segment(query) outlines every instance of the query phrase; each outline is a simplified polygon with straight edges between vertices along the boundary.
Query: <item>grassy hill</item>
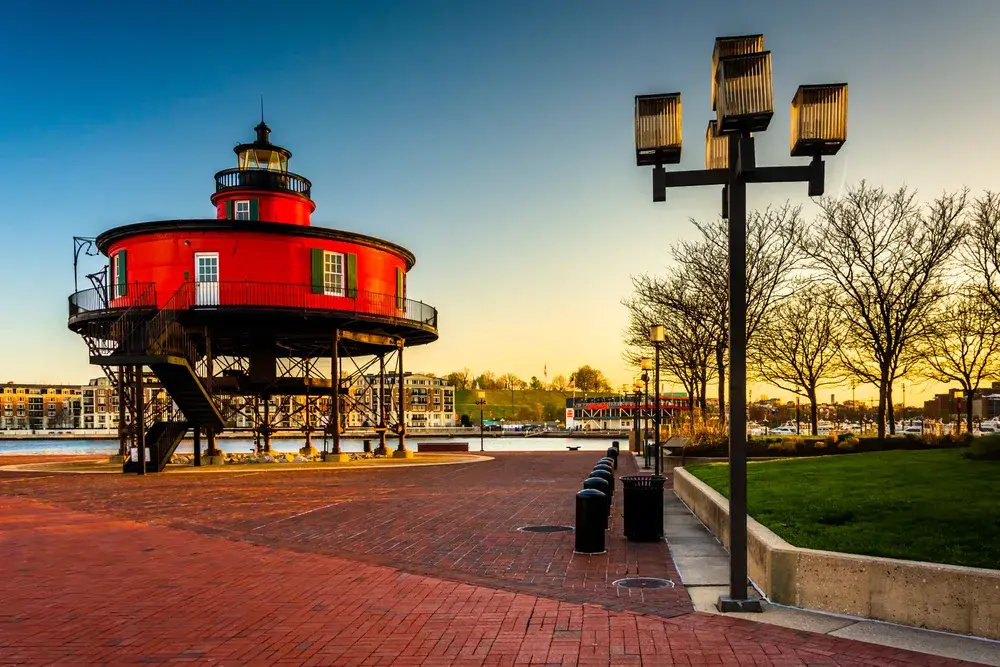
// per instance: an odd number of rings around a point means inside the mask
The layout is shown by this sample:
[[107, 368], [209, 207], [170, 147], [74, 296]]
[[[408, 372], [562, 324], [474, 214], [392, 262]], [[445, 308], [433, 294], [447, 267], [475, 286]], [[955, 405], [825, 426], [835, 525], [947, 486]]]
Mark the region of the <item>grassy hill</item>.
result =
[[[566, 398], [572, 394], [568, 392], [524, 390], [511, 392], [507, 390], [486, 390], [486, 404], [483, 417], [487, 420], [494, 419], [517, 420], [520, 412], [521, 418], [536, 419], [545, 418], [547, 405], [549, 418], [563, 420], [565, 416]], [[459, 414], [467, 413], [476, 425], [479, 420], [479, 407], [474, 403], [477, 399], [477, 392], [473, 390], [457, 390], [455, 411]], [[527, 410], [538, 416], [527, 416]]]

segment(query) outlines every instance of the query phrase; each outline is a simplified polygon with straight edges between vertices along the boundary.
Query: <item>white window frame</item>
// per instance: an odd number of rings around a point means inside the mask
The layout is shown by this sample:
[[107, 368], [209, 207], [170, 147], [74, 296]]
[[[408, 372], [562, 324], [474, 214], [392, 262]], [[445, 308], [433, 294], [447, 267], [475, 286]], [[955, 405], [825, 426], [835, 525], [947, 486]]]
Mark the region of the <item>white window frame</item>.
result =
[[[234, 220], [250, 220], [250, 199], [245, 200], [235, 200], [233, 210]], [[240, 209], [245, 205], [245, 211]]]
[[[346, 257], [344, 253], [329, 251], [324, 251], [323, 256], [323, 280], [324, 294], [332, 296], [346, 296], [346, 279], [345, 268]], [[339, 263], [339, 273], [336, 269]]]

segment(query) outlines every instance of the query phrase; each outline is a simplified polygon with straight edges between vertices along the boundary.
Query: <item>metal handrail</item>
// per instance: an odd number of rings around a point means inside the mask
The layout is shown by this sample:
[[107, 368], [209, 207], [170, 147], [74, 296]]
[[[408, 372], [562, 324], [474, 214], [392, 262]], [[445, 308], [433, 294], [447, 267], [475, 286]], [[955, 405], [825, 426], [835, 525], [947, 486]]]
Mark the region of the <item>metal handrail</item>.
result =
[[348, 312], [353, 314], [416, 322], [437, 329], [437, 312], [435, 308], [422, 302], [386, 294], [357, 290], [343, 289], [328, 293], [324, 291], [319, 293], [309, 284], [244, 281], [221, 281], [208, 283], [187, 282], [190, 296], [185, 308], [236, 308], [240, 307], [269, 308], [281, 310], [310, 310]]
[[264, 169], [228, 169], [215, 173], [216, 192], [232, 189], [243, 188], [254, 189], [279, 190], [302, 195], [311, 199], [311, 182], [303, 176], [289, 172], [283, 172]]
[[[175, 294], [160, 307], [161, 311], [180, 311], [198, 308], [249, 308], [346, 312], [358, 316], [367, 316], [418, 323], [436, 329], [438, 313], [435, 308], [422, 302], [374, 292], [341, 289], [338, 293], [316, 293], [312, 285], [284, 283], [238, 281], [225, 281], [210, 283], [198, 283], [189, 281], [182, 284]], [[116, 310], [121, 302], [117, 299], [111, 299], [110, 307], [87, 295], [91, 290], [85, 290], [70, 296], [70, 315], [101, 310]], [[137, 288], [133, 291], [131, 284], [126, 294], [136, 294], [129, 306], [155, 307], [155, 292], [142, 292]], [[157, 314], [154, 320], [165, 322], [167, 315]]]
[[155, 283], [149, 282], [134, 282], [126, 284], [120, 292], [121, 296], [113, 296], [118, 285], [113, 285], [100, 289], [94, 288], [78, 291], [68, 296], [69, 316], [73, 317], [84, 313], [114, 310], [123, 310], [134, 307], [156, 307], [156, 300]]

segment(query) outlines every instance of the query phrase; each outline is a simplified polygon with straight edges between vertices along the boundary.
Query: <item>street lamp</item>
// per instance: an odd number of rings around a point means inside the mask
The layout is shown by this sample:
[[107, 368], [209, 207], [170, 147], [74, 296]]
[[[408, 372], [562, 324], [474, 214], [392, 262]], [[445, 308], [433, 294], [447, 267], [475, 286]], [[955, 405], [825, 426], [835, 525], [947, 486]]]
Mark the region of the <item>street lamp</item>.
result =
[[640, 429], [639, 425], [640, 419], [640, 402], [642, 395], [642, 382], [636, 381], [633, 386], [635, 402], [635, 406], [632, 413], [633, 415], [633, 428], [635, 435], [635, 446], [637, 452], [640, 440]]
[[486, 404], [485, 391], [481, 390], [477, 392], [478, 399], [475, 403], [480, 408], [480, 442], [481, 446], [480, 451], [484, 451], [484, 445], [483, 441], [484, 437], [484, 428], [483, 409]]
[[661, 464], [660, 424], [661, 422], [660, 399], [660, 382], [659, 378], [660, 360], [660, 345], [665, 339], [665, 329], [663, 325], [651, 325], [649, 338], [654, 347], [654, 378], [655, 393], [654, 442], [655, 464], [654, 475], [660, 476]]
[[642, 428], [644, 464], [643, 469], [650, 470], [650, 456], [648, 444], [648, 425], [649, 405], [648, 388], [649, 378], [648, 371], [652, 369], [652, 359], [644, 357], [640, 361], [640, 368], [643, 372], [641, 378], [644, 385], [644, 399], [642, 409], [641, 409], [643, 420]]
[[773, 92], [770, 51], [765, 51], [763, 34], [716, 38], [712, 59], [712, 108], [717, 113], [706, 133], [706, 170], [667, 172], [663, 165], [679, 163], [681, 151], [681, 93], [635, 97], [635, 127], [637, 166], [653, 165], [653, 202], [665, 201], [667, 187], [722, 186], [722, 213], [729, 223], [729, 340], [730, 372], [729, 384], [730, 484], [730, 595], [720, 597], [717, 607], [722, 611], [762, 611], [761, 603], [747, 596], [746, 468], [746, 183], [807, 182], [809, 196], [823, 195], [825, 177], [823, 156], [836, 154], [846, 141], [847, 119], [847, 83], [800, 86], [791, 102], [790, 155], [812, 157], [808, 165], [761, 167], [756, 166], [753, 133], [766, 131], [773, 115]]

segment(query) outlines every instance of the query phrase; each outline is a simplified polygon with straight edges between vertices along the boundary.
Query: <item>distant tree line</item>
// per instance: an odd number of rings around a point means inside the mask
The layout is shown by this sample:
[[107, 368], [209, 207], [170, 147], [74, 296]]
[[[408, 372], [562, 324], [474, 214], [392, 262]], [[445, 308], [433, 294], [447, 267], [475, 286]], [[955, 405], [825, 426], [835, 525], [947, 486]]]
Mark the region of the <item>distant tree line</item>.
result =
[[602, 372], [588, 365], [583, 365], [567, 377], [563, 375], [557, 375], [548, 383], [533, 375], [527, 382], [512, 373], [496, 374], [491, 371], [485, 371], [475, 376], [469, 368], [451, 372], [444, 377], [445, 382], [461, 390], [471, 389], [494, 390], [544, 390], [566, 392], [574, 390], [584, 392], [611, 392], [611, 386]]
[[[909, 189], [889, 190], [862, 182], [841, 196], [820, 198], [816, 217], [807, 223], [800, 207], [787, 205], [747, 214], [747, 320], [748, 372], [756, 379], [801, 396], [810, 403], [813, 434], [817, 428], [817, 393], [821, 387], [845, 382], [874, 385], [878, 392], [877, 424], [880, 438], [895, 431], [894, 383], [916, 376], [959, 385], [968, 397], [1000, 374], [1000, 193], [987, 192], [973, 199], [967, 190], [944, 194], [925, 204]], [[706, 409], [709, 392], [716, 391], [721, 422], [725, 417], [728, 358], [728, 238], [725, 220], [691, 221], [698, 232], [697, 240], [677, 243], [670, 250], [671, 261], [663, 274], [633, 276], [633, 293], [623, 301], [630, 314], [624, 336], [627, 362], [637, 366], [641, 358], [653, 356], [647, 333], [651, 324], [664, 324], [667, 338], [661, 345], [661, 373], [683, 385], [694, 408]], [[966, 401], [966, 422], [971, 431], [971, 401]]]

